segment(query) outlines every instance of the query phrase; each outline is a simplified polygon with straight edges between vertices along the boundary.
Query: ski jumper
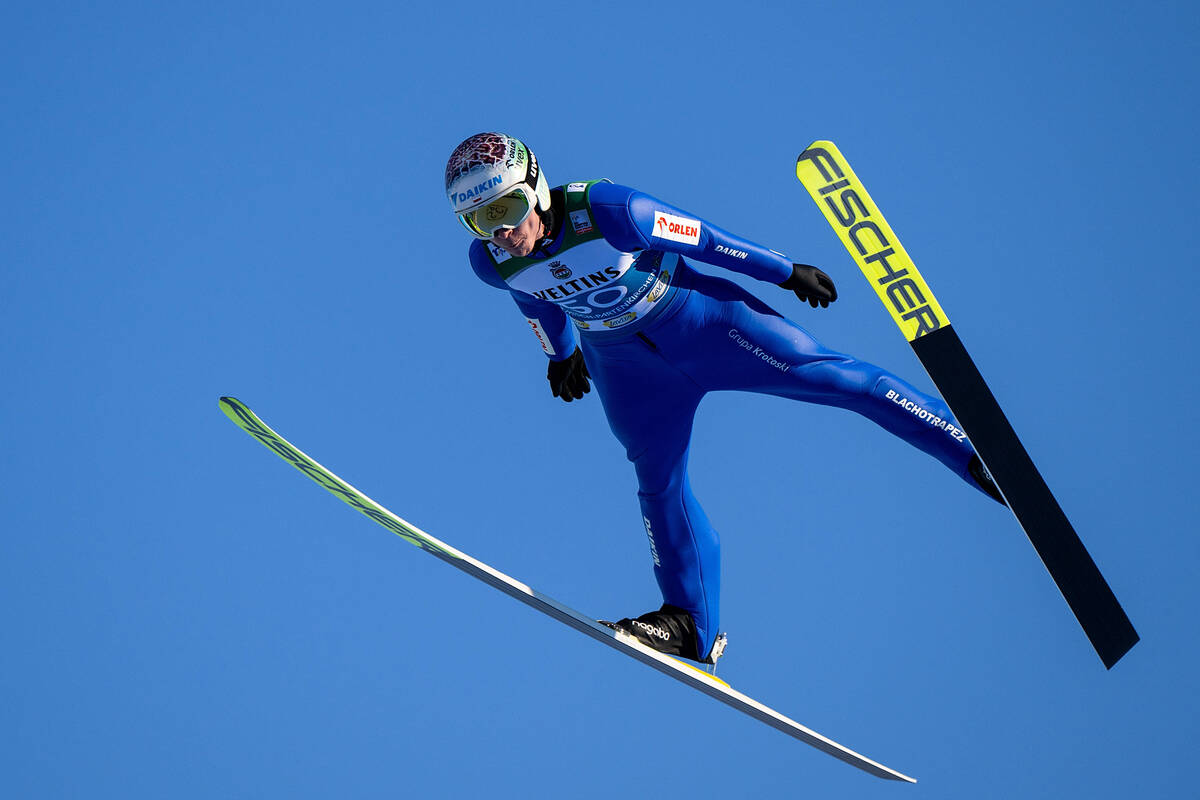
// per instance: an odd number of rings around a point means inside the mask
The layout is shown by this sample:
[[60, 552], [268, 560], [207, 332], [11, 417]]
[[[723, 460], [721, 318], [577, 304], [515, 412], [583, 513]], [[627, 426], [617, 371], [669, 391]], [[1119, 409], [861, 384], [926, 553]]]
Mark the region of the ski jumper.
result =
[[703, 659], [717, 636], [720, 586], [719, 539], [688, 484], [687, 464], [694, 414], [703, 395], [716, 390], [752, 391], [853, 410], [937, 459], [977, 489], [967, 467], [974, 452], [946, 405], [880, 368], [826, 348], [805, 331], [735, 283], [695, 271], [684, 259], [691, 258], [778, 285], [792, 275], [792, 263], [786, 256], [734, 236], [700, 218], [630, 188], [603, 181], [570, 183], [551, 192], [556, 231], [527, 257], [513, 257], [490, 241], [476, 240], [469, 251], [472, 267], [485, 283], [509, 291], [551, 360], [569, 358], [578, 342], [612, 430], [636, 470], [641, 510], [656, 577], [665, 602], [688, 610], [695, 620]]

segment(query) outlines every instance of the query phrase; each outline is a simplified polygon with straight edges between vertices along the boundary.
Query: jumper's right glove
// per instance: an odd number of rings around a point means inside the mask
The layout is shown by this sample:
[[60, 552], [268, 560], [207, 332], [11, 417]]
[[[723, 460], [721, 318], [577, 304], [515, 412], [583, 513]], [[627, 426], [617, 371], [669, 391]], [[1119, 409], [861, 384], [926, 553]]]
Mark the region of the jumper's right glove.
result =
[[547, 376], [554, 397], [560, 397], [566, 402], [570, 403], [574, 399], [580, 399], [590, 391], [589, 380], [589, 374], [581, 350], [577, 347], [570, 357], [559, 361], [550, 361], [548, 365]]
[[815, 309], [818, 305], [826, 307], [837, 299], [837, 291], [831, 278], [816, 267], [800, 264], [793, 264], [793, 273], [788, 279], [778, 285], [782, 288], [792, 290], [801, 301], [806, 301]]

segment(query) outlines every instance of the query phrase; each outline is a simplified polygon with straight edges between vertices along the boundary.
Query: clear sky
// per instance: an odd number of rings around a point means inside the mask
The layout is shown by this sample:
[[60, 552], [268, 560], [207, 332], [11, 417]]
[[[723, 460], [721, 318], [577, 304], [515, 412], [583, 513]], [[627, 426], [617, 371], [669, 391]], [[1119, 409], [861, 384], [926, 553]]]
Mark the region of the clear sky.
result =
[[[1198, 11], [1193, 3], [695, 3], [9, 4], [0, 13], [0, 377], [0, 643], [0, 795], [17, 798], [650, 797], [1182, 798], [1193, 790], [1200, 659], [1196, 510], [1197, 70]], [[710, 395], [699, 411], [692, 458], [693, 486], [724, 540], [725, 679], [808, 726], [920, 780], [914, 788], [875, 780], [666, 679], [447, 567], [350, 511], [233, 427], [216, 407], [219, 395], [236, 395], [314, 457], [414, 524], [575, 608], [598, 617], [635, 615], [658, 605], [632, 474], [594, 396], [568, 406], [549, 396], [542, 352], [508, 297], [476, 280], [442, 193], [442, 166], [455, 143], [480, 130], [508, 131], [531, 144], [552, 183], [604, 177], [635, 186], [833, 275], [842, 298], [817, 312], [772, 285], [736, 278], [823, 341], [932, 388], [911, 351], [793, 174], [795, 157], [813, 139], [837, 141], [900, 235], [1144, 639], [1111, 673], [1104, 670], [1014, 519], [929, 459], [852, 414], [745, 394]]]

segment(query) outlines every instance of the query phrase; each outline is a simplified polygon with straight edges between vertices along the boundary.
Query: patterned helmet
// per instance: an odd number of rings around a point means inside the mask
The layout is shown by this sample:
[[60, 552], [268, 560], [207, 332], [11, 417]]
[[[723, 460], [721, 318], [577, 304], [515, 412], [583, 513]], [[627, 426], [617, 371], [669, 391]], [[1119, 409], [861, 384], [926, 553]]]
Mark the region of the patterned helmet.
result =
[[[526, 217], [530, 209], [547, 210], [550, 206], [549, 187], [534, 155], [520, 140], [504, 134], [490, 132], [475, 134], [459, 144], [448, 160], [445, 175], [445, 187], [452, 210], [472, 234], [480, 238], [487, 238], [491, 235], [484, 220], [483, 207], [503, 198], [519, 201], [507, 204], [516, 208], [499, 227], [515, 227], [510, 224], [523, 206], [525, 213], [517, 223]], [[497, 210], [493, 207], [491, 217], [496, 217]]]

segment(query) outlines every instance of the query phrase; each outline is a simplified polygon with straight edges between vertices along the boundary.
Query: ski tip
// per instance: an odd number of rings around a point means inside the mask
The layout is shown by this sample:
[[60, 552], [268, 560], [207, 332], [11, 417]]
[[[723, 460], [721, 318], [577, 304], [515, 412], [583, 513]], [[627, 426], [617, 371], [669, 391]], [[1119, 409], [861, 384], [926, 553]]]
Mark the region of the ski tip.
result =
[[220, 396], [218, 404], [219, 410], [237, 424], [241, 425], [240, 419], [245, 419], [253, 414], [248, 407], [236, 398], [229, 396]]
[[830, 140], [816, 140], [807, 146], [797, 157], [798, 164], [807, 158], [812, 151], [823, 151], [836, 150], [836, 146]]

